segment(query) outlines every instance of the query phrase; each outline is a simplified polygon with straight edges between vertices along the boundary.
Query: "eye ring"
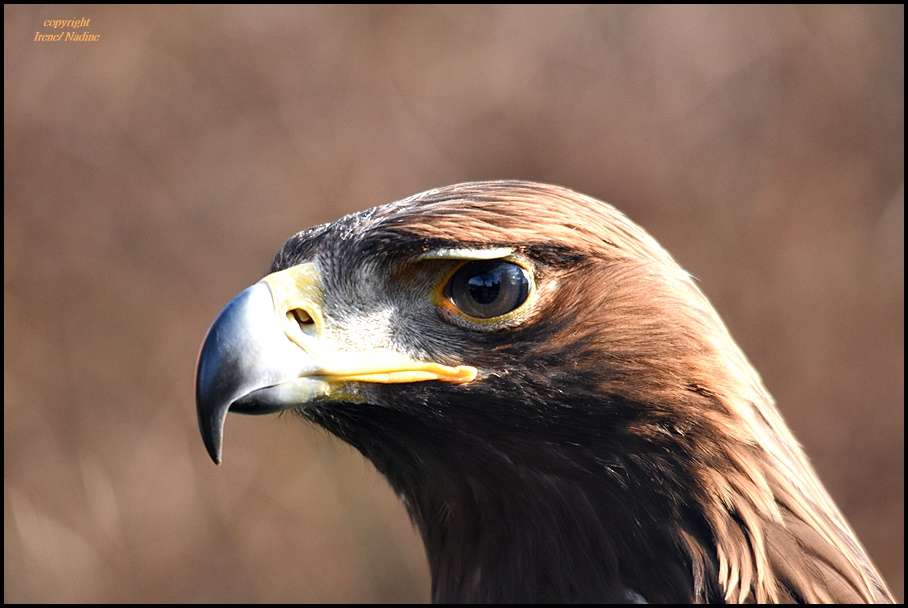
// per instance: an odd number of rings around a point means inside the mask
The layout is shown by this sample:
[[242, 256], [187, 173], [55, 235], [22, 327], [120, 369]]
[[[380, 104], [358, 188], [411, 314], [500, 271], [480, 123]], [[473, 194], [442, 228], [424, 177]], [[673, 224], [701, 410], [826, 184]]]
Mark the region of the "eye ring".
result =
[[449, 304], [455, 308], [462, 314], [474, 320], [487, 321], [499, 319], [521, 308], [531, 295], [531, 278], [528, 270], [512, 261], [503, 259], [469, 261], [458, 268], [448, 279], [442, 291]]

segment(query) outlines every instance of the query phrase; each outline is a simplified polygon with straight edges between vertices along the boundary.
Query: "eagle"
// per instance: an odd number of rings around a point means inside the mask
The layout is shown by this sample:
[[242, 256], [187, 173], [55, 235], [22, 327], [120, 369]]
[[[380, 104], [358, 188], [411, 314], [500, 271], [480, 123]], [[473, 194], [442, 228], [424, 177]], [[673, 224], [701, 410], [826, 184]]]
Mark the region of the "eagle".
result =
[[462, 183], [435, 189], [298, 232], [274, 256], [270, 274], [232, 300], [215, 319], [203, 343], [196, 370], [197, 416], [207, 453], [219, 464], [226, 413], [265, 414], [290, 410], [354, 447], [380, 471], [403, 501], [425, 545], [434, 602], [780, 603], [893, 603], [893, 597], [791, 433], [758, 375], [692, 277], [646, 232], [609, 204], [561, 187], [520, 180]]

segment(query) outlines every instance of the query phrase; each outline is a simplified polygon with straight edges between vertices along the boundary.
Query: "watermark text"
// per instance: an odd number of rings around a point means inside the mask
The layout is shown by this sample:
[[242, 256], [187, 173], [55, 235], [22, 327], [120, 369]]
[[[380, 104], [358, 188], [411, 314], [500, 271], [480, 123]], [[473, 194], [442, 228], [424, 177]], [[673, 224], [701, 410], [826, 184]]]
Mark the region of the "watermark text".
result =
[[51, 33], [36, 31], [34, 36], [33, 41], [38, 42], [95, 42], [100, 41], [102, 35], [93, 33], [82, 29], [89, 27], [91, 23], [91, 18], [84, 18], [62, 19], [48, 19], [42, 22], [42, 26], [54, 30], [65, 30]]

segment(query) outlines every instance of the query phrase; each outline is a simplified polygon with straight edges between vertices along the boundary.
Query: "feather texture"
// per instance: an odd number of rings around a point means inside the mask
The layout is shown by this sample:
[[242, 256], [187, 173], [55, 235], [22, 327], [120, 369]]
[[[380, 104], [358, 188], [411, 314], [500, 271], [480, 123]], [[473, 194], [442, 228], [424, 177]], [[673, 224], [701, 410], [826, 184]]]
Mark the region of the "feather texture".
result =
[[[695, 282], [654, 239], [610, 205], [562, 188], [526, 182], [482, 182], [440, 188], [305, 231], [291, 238], [274, 259], [273, 272], [313, 261], [325, 277], [325, 315], [341, 322], [381, 303], [395, 320], [389, 341], [412, 357], [452, 365], [468, 364], [480, 371], [476, 381], [465, 383], [370, 384], [357, 388], [362, 404], [315, 402], [299, 406], [300, 414], [358, 448], [382, 472], [403, 499], [424, 540], [433, 578], [433, 599], [442, 602], [809, 602], [885, 602], [893, 599], [781, 417], [763, 383]], [[502, 249], [532, 270], [535, 298], [517, 320], [493, 329], [448, 323], [420, 296], [438, 262], [425, 262], [426, 251]]]

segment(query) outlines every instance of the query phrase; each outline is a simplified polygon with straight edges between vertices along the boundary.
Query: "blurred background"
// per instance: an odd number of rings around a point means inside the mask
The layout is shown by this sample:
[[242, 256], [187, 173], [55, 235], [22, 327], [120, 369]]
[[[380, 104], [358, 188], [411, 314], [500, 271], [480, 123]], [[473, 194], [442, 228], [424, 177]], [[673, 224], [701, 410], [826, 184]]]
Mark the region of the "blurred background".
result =
[[[6, 5], [4, 9], [4, 601], [9, 602], [414, 602], [429, 600], [429, 578], [421, 543], [398, 500], [368, 462], [351, 448], [291, 417], [229, 417], [222, 466], [210, 462], [198, 434], [193, 393], [195, 358], [208, 325], [231, 297], [263, 276], [283, 240], [302, 228], [441, 185], [481, 179], [520, 178], [560, 184], [613, 203], [652, 233], [695, 276], [757, 368], [829, 488], [899, 599], [904, 593], [904, 6], [742, 7], [632, 6], [142, 7]], [[44, 20], [87, 18], [96, 42], [38, 42], [35, 35], [68, 31], [43, 26]]]

